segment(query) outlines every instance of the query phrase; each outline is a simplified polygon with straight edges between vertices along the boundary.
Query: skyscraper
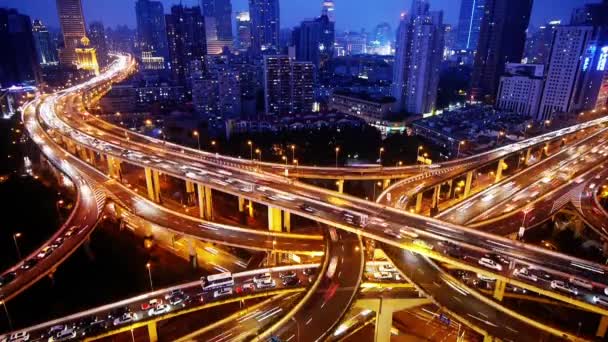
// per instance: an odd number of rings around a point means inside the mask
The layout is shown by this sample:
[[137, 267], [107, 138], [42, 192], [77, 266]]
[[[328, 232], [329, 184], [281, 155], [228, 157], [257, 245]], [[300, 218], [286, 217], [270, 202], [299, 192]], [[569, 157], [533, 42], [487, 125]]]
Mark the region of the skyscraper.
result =
[[312, 112], [314, 100], [314, 64], [307, 62], [292, 62], [291, 69], [291, 114], [295, 114], [308, 113]]
[[496, 95], [499, 79], [504, 72], [505, 62], [520, 63], [523, 54], [526, 37], [526, 32], [529, 22], [533, 0], [486, 0], [484, 13], [476, 53], [472, 81], [472, 98], [476, 100], [484, 100], [491, 103]]
[[176, 5], [171, 7], [171, 14], [166, 15], [166, 24], [169, 50], [170, 52], [170, 66], [173, 77], [173, 79], [183, 85], [186, 81], [187, 72], [192, 61], [200, 61], [207, 54], [205, 27], [204, 19], [198, 6], [189, 8], [182, 5]]
[[249, 10], [251, 21], [252, 47], [254, 53], [258, 55], [267, 50], [272, 50], [279, 51], [279, 45], [280, 17], [279, 0], [249, 0]]
[[480, 32], [482, 19], [484, 14], [485, 0], [462, 0], [461, 2], [460, 15], [458, 23], [458, 28], [456, 40], [456, 49], [474, 51], [476, 50]]
[[136, 45], [141, 57], [144, 53], [153, 58], [161, 57], [168, 61], [169, 56], [166, 26], [163, 4], [159, 1], [143, 0], [137, 0], [135, 5], [137, 26], [137, 34]]
[[547, 64], [556, 27], [561, 24], [561, 21], [557, 20], [548, 23], [539, 27], [537, 31], [533, 32], [527, 40], [525, 48], [524, 57], [527, 63], [538, 64]]
[[95, 47], [97, 54], [97, 60], [101, 68], [102, 68], [109, 64], [109, 60], [107, 44], [106, 39], [105, 29], [103, 23], [99, 22], [94, 22], [89, 25], [89, 31], [88, 38], [90, 39], [90, 43]]
[[322, 15], [323, 15], [327, 16], [332, 23], [335, 23], [336, 20], [335, 15], [335, 5], [334, 0], [324, 0], [322, 6]]
[[264, 58], [264, 84], [265, 106], [265, 111], [266, 115], [282, 115], [289, 114], [291, 110], [291, 61], [288, 56], [276, 55], [266, 55]]
[[232, 30], [232, 7], [231, 0], [201, 0], [201, 6], [202, 12], [205, 17], [213, 17], [215, 20], [215, 26], [217, 33], [217, 39], [223, 41], [232, 41], [233, 37]]
[[29, 16], [21, 14], [16, 9], [10, 9], [0, 8], [0, 45], [3, 51], [0, 55], [0, 87], [8, 87], [18, 83], [29, 81], [39, 81], [39, 74], [38, 61], [34, 39], [32, 33], [32, 23]]
[[57, 55], [56, 51], [56, 47], [54, 43], [46, 26], [42, 22], [41, 20], [37, 19], [33, 22], [32, 30], [36, 47], [38, 59], [38, 63], [43, 66], [50, 65], [54, 65], [58, 63]]
[[77, 60], [75, 50], [78, 46], [82, 38], [86, 36], [85, 20], [83, 14], [81, 0], [56, 0], [60, 24], [64, 40], [64, 47], [60, 50], [59, 59], [61, 64], [67, 66], [71, 66], [75, 65]]
[[251, 22], [249, 12], [238, 12], [236, 16], [237, 41], [237, 48], [241, 50], [246, 50], [250, 48], [252, 43], [251, 38], [252, 40], [251, 31]]
[[544, 65], [540, 64], [529, 64], [507, 63], [505, 70], [505, 75], [501, 77], [497, 99], [497, 108], [510, 111], [527, 116], [534, 117], [538, 110], [542, 95], [544, 80]]
[[395, 106], [396, 111], [405, 112], [413, 114], [422, 114], [431, 112], [435, 110], [437, 91], [439, 80], [439, 70], [443, 54], [444, 40], [443, 12], [429, 12], [429, 6], [427, 1], [417, 0], [412, 5], [411, 17], [402, 16], [398, 40], [392, 93], [397, 100]]

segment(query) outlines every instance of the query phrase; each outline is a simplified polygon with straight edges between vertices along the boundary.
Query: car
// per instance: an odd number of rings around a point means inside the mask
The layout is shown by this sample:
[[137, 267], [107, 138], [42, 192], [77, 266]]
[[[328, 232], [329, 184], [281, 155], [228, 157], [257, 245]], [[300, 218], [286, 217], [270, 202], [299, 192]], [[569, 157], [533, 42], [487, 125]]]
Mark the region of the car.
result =
[[502, 271], [503, 268], [502, 265], [491, 259], [487, 258], [484, 257], [484, 258], [479, 259], [478, 263], [482, 266], [499, 271]]
[[548, 281], [552, 280], [552, 276], [548, 273], [540, 269], [530, 268], [528, 269], [528, 273], [529, 273], [536, 276], [538, 279], [542, 279], [546, 281]]
[[58, 332], [53, 336], [51, 336], [48, 340], [49, 342], [62, 341], [66, 341], [71, 340], [76, 338], [77, 336], [76, 330], [73, 328], [67, 328], [63, 330]]
[[128, 312], [117, 318], [113, 320], [113, 325], [116, 326], [128, 323], [137, 320], [137, 315], [136, 313]]
[[271, 273], [267, 272], [265, 273], [254, 276], [253, 281], [253, 282], [257, 284], [257, 283], [268, 280], [271, 280]]
[[177, 295], [183, 295], [183, 291], [179, 289], [176, 289], [171, 291], [165, 295], [164, 299], [167, 300]]
[[236, 290], [235, 290], [237, 294], [251, 293], [255, 291], [255, 285], [252, 283], [246, 283], [241, 286], [236, 287]]
[[24, 342], [29, 341], [30, 337], [29, 333], [25, 331], [21, 331], [21, 332], [14, 333], [9, 337], [8, 341], [13, 342]]
[[107, 321], [103, 320], [96, 319], [96, 320], [90, 323], [89, 326], [85, 327], [84, 330], [85, 335], [96, 335], [100, 333], [106, 329], [107, 327]]
[[75, 233], [75, 229], [76, 231], [75, 227], [73, 227], [69, 229], [64, 235], [65, 238], [68, 238], [74, 235]]
[[272, 288], [276, 287], [276, 282], [272, 279], [266, 279], [264, 280], [256, 283], [256, 287], [259, 289], [270, 288]]
[[0, 288], [6, 285], [11, 282], [16, 278], [17, 274], [14, 272], [10, 272], [0, 276]]
[[494, 253], [490, 253], [484, 256], [487, 257], [485, 258], [491, 259], [499, 263], [505, 264], [509, 264], [510, 262], [509, 260], [501, 255]]
[[413, 241], [414, 245], [415, 245], [424, 249], [433, 250], [434, 248], [434, 246], [425, 241], [420, 239], [417, 239]]
[[550, 285], [552, 289], [554, 289], [577, 296], [579, 294], [578, 289], [560, 280], [553, 280]]
[[118, 307], [120, 308], [116, 308], [110, 311], [108, 315], [108, 318], [112, 319], [115, 318], [120, 317], [132, 311], [127, 307]]
[[157, 305], [148, 310], [148, 315], [150, 316], [154, 316], [164, 314], [169, 312], [171, 308], [168, 304], [161, 304]]
[[593, 297], [593, 301], [595, 304], [599, 304], [603, 306], [608, 306], [608, 299], [602, 298], [604, 297], [595, 296]]
[[222, 297], [225, 296], [232, 295], [233, 291], [232, 288], [228, 287], [224, 288], [217, 290], [213, 293], [213, 297], [216, 298]]
[[282, 282], [283, 286], [296, 286], [300, 284], [300, 282], [299, 278], [295, 277], [285, 277], [287, 278], [283, 278]]
[[378, 280], [392, 280], [393, 278], [393, 274], [389, 272], [375, 272], [373, 275], [374, 278]]
[[58, 237], [58, 238], [54, 240], [51, 244], [51, 247], [54, 249], [56, 249], [60, 247], [63, 243], [64, 242], [64, 238], [62, 237]]
[[397, 233], [390, 229], [385, 229], [384, 231], [384, 235], [385, 234], [397, 239], [401, 239], [402, 237], [401, 235]]
[[292, 271], [288, 271], [286, 272], [282, 272], [279, 274], [280, 278], [284, 278], [297, 277], [297, 276], [296, 272]]
[[535, 275], [530, 273], [527, 268], [523, 267], [525, 268], [517, 269], [513, 272], [514, 276], [523, 279], [528, 280], [533, 282], [537, 282], [538, 281], [538, 277]]
[[53, 252], [53, 248], [50, 246], [48, 246], [44, 248], [40, 251], [41, 252], [37, 254], [37, 258], [39, 259], [43, 259], [47, 257]]
[[307, 268], [302, 271], [304, 275], [308, 275], [307, 276], [315, 274], [316, 269], [314, 268]]
[[569, 280], [570, 283], [579, 287], [581, 287], [591, 291], [593, 290], [593, 285], [592, 283], [585, 280], [574, 277], [570, 277]]
[[379, 266], [378, 269], [381, 272], [395, 272], [397, 271], [395, 267], [391, 264], [383, 264]]
[[142, 311], [146, 311], [156, 307], [157, 306], [163, 304], [163, 300], [161, 299], [153, 299], [146, 303], [145, 303], [141, 305], [141, 309]]
[[301, 209], [309, 213], [315, 213], [316, 211], [315, 209], [308, 205], [304, 204], [302, 204], [301, 206], [300, 204], [300, 209]]
[[38, 262], [38, 260], [34, 258], [33, 258], [25, 261], [20, 268], [23, 270], [27, 270], [35, 266]]
[[186, 304], [184, 303], [188, 301], [190, 297], [186, 295], [182, 294], [179, 294], [169, 298], [169, 303], [174, 306], [182, 304], [184, 305]]
[[61, 324], [53, 326], [48, 330], [47, 335], [52, 336], [54, 336], [61, 331], [62, 331], [68, 328], [67, 326], [63, 324]]

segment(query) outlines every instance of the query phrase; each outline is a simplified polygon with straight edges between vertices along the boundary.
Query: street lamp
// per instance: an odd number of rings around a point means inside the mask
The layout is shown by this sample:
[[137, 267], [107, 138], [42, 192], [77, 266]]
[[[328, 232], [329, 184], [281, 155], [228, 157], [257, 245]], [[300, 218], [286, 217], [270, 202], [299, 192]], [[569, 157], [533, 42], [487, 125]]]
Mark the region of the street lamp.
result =
[[335, 150], [335, 167], [338, 168], [338, 156], [340, 151], [340, 147], [336, 147]]
[[151, 264], [149, 261], [146, 265], [147, 270], [148, 272], [150, 285], [151, 291], [154, 291], [153, 283], [152, 281], [151, 268]]
[[262, 162], [262, 153], [260, 149], [256, 149], [256, 151], [255, 151], [258, 156], [260, 162]]
[[295, 160], [294, 158], [293, 163], [295, 166], [295, 171], [297, 172], [299, 164], [298, 160], [296, 158]]
[[385, 150], [384, 147], [381, 147], [379, 150], [379, 161], [381, 168], [382, 166], [382, 156]]
[[22, 234], [18, 232], [13, 234], [13, 238], [17, 254], [18, 258], [18, 260], [22, 260], [21, 253], [18, 243], [17, 239], [20, 237], [21, 237]]
[[197, 139], [198, 146], [199, 152], [201, 149], [200, 136], [199, 132], [195, 130], [193, 133], [193, 137], [194, 135]]
[[290, 148], [291, 148], [292, 152], [292, 160], [295, 160], [295, 149], [296, 147], [293, 143]]
[[286, 156], [284, 155], [283, 154], [282, 159], [285, 163], [286, 168], [288, 164], [288, 160]]
[[416, 163], [419, 163], [420, 154], [421, 152], [424, 148], [423, 146], [418, 146], [417, 152]]
[[[250, 139], [247, 143], [249, 145], [250, 149], [250, 154], [251, 160], [253, 163], [253, 143]], [[257, 150], [256, 151], [257, 153]]]
[[466, 141], [460, 141], [459, 146], [458, 144], [458, 149], [456, 158], [458, 159], [460, 154], [461, 147], [465, 145], [466, 143]]
[[505, 132], [504, 131], [500, 131], [497, 136], [497, 137], [496, 145], [498, 145], [500, 141], [500, 138], [504, 136], [505, 136]]
[[12, 322], [9, 312], [7, 308], [6, 303], [4, 299], [4, 295], [2, 295], [0, 302], [0, 303], [4, 308], [5, 313], [9, 324], [9, 328], [12, 330], [13, 329]]

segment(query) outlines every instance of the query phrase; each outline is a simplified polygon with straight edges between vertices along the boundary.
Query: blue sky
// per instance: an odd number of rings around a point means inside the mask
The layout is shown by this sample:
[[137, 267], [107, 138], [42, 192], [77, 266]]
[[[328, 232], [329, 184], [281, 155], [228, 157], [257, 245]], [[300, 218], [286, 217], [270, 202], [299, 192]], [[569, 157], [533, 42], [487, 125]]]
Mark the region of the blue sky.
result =
[[[371, 29], [377, 24], [385, 21], [394, 26], [397, 24], [400, 12], [410, 8], [411, 0], [336, 0], [337, 25], [339, 29], [345, 29], [358, 30], [362, 28]], [[128, 24], [131, 28], [135, 26], [134, 0], [83, 0], [86, 21], [101, 20], [105, 25]], [[591, 2], [597, 2], [597, 0], [535, 0], [531, 23], [537, 25], [554, 18], [569, 19], [572, 8]], [[53, 26], [58, 26], [55, 4], [55, 0], [0, 0], [0, 6], [16, 8], [34, 18], [39, 18]], [[283, 27], [290, 27], [295, 25], [303, 19], [319, 15], [321, 0], [281, 0], [281, 18]], [[456, 23], [459, 14], [460, 0], [431, 0], [431, 7], [435, 10], [443, 10], [446, 23]], [[235, 11], [247, 9], [247, 0], [233, 0], [233, 7]], [[179, 0], [163, 0], [166, 12], [171, 5], [179, 2]], [[183, 0], [184, 5], [192, 5], [197, 4], [198, 0]]]

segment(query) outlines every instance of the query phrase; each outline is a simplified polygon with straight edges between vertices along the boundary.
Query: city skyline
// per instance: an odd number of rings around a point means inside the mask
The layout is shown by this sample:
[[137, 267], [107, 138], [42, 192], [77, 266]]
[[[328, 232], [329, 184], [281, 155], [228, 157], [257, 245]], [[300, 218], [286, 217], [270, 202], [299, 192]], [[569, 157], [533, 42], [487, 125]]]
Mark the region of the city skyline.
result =
[[[411, 4], [411, 0], [385, 0], [382, 5], [369, 9], [361, 10], [367, 0], [352, 0], [346, 5], [338, 0], [336, 4], [336, 29], [356, 31], [364, 28], [369, 32], [380, 22], [388, 22], [396, 28], [399, 21], [399, 13], [409, 10]], [[121, 0], [105, 0], [103, 7], [89, 0], [85, 0], [83, 4], [85, 18], [88, 22], [101, 21], [107, 26], [126, 25], [132, 28], [136, 27], [134, 3], [126, 3]], [[595, 3], [599, 1], [571, 0], [560, 1], [559, 6], [550, 0], [535, 0], [533, 7], [530, 26], [539, 26], [553, 19], [569, 20], [572, 9], [587, 3]], [[48, 26], [56, 29], [59, 25], [56, 14], [55, 0], [40, 0], [35, 2], [31, 0], [5, 0], [3, 6], [17, 9], [29, 15], [34, 19], [40, 19]], [[307, 1], [305, 2], [281, 2], [281, 28], [290, 28], [298, 25], [303, 20], [313, 18], [321, 14], [321, 1]], [[444, 11], [445, 17], [443, 22], [453, 25], [457, 25], [460, 13], [460, 1], [446, 0], [432, 0], [431, 4], [435, 9]], [[232, 0], [233, 18], [237, 12], [249, 10], [247, 0]], [[166, 13], [171, 5], [178, 4], [178, 0], [162, 0]], [[200, 0], [185, 0], [181, 2], [186, 6], [200, 5]], [[122, 11], [116, 11], [115, 8], [127, 7]]]

